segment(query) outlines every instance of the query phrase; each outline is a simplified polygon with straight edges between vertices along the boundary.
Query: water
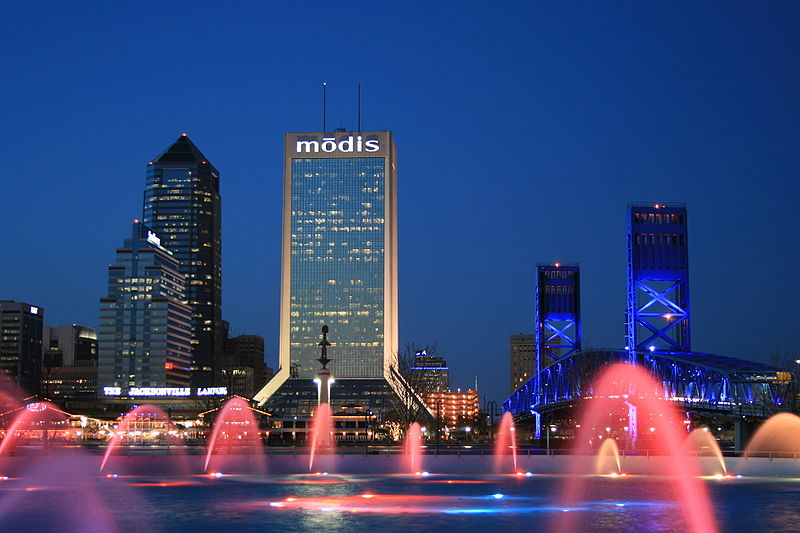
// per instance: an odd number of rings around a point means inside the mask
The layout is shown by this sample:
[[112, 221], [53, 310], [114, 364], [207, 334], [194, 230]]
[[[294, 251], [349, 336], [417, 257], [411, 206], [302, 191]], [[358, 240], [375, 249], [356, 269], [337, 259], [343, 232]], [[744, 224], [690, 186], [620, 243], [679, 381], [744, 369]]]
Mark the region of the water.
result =
[[[153, 477], [123, 477], [101, 481], [102, 493], [125, 490], [135, 491], [135, 498], [106, 498], [105, 503], [119, 533], [141, 533], [144, 523], [148, 532], [194, 533], [199, 530], [221, 532], [272, 531], [326, 531], [439, 532], [447, 529], [464, 532], [549, 530], [563, 512], [555, 498], [564, 479], [560, 476], [535, 476], [521, 479], [508, 476], [446, 476], [433, 474], [427, 478], [408, 476], [230, 476], [214, 479], [204, 476]], [[618, 479], [587, 477], [592, 498], [570, 512], [581, 513], [587, 531], [683, 532], [687, 527], [673, 498], [664, 493], [664, 479], [641, 477]], [[800, 481], [739, 480], [706, 482], [721, 532], [796, 531], [800, 516], [796, 503], [800, 492]], [[13, 479], [0, 482], [0, 504], [12, 494], [25, 494], [3, 518], [3, 532], [35, 531], [45, 520], [58, 491], [25, 491], [26, 481]]]
[[208, 445], [204, 466], [204, 471], [208, 473], [225, 472], [231, 472], [266, 473], [265, 460], [262, 441], [255, 416], [247, 401], [238, 397], [232, 397], [221, 407], [216, 418]]
[[[715, 522], [705, 486], [698, 478], [701, 473], [696, 460], [690, 456], [682, 422], [674, 405], [664, 400], [660, 395], [659, 384], [650, 373], [643, 368], [632, 364], [617, 363], [606, 366], [592, 381], [591, 392], [592, 399], [585, 402], [577, 418], [580, 422], [574, 445], [575, 449], [588, 451], [601, 446], [603, 441], [626, 435], [644, 445], [667, 451], [672, 458], [662, 474], [670, 476], [672, 501], [680, 504], [675, 513], [687, 519], [686, 529], [695, 533], [714, 533], [719, 530]], [[562, 506], [572, 507], [594, 495], [582, 477], [574, 476], [569, 479], [563, 490]], [[577, 514], [565, 513], [556, 531], [564, 533], [586, 530], [585, 517]], [[579, 462], [573, 461], [572, 474], [585, 474]], [[624, 420], [619, 413], [635, 413], [637, 420]], [[647, 438], [640, 436], [647, 427]], [[635, 427], [639, 435], [631, 435]]]
[[[507, 472], [514, 473], [517, 471], [516, 436], [516, 431], [512, 416], [510, 412], [505, 412], [502, 417], [495, 436], [495, 444], [494, 473], [500, 473]], [[510, 467], [504, 467], [504, 454], [511, 454], [511, 462]]]
[[422, 447], [423, 441], [420, 423], [414, 422], [407, 429], [404, 447], [404, 471], [408, 473], [415, 473], [422, 471]]
[[[326, 403], [321, 403], [314, 413], [310, 435], [309, 456], [309, 472], [312, 471], [315, 465], [315, 460], [319, 454], [333, 451], [333, 447], [335, 446], [333, 421], [330, 406]], [[329, 456], [327, 462], [328, 470], [332, 470], [329, 465], [333, 462], [333, 457]], [[317, 459], [317, 467], [321, 462]], [[320, 467], [324, 468], [325, 464]]]

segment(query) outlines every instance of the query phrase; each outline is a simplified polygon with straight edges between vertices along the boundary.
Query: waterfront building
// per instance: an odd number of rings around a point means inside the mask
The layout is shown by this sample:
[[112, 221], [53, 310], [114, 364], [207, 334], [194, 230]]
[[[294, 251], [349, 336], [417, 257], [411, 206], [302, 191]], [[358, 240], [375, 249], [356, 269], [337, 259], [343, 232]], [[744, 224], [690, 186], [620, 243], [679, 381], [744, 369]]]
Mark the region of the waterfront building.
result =
[[100, 323], [98, 339], [98, 390], [102, 396], [115, 396], [128, 394], [130, 389], [155, 388], [165, 387], [188, 390], [189, 384], [191, 353], [191, 309], [186, 302], [184, 276], [180, 273], [178, 261], [169, 250], [162, 246], [160, 239], [151, 229], [136, 220], [133, 224], [133, 233], [116, 252], [116, 262], [108, 267], [108, 296], [100, 299]]
[[514, 392], [519, 387], [529, 380], [534, 375], [536, 364], [536, 353], [534, 335], [530, 334], [511, 334], [509, 344], [510, 358], [510, 392]]
[[27, 303], [8, 300], [0, 300], [0, 370], [14, 380], [27, 393], [32, 395], [39, 393], [42, 356], [42, 340], [44, 309]]
[[455, 429], [465, 425], [470, 425], [476, 421], [480, 411], [480, 405], [478, 393], [476, 390], [469, 389], [463, 393], [460, 388], [454, 391], [437, 392], [426, 394], [424, 399], [429, 408], [441, 422], [444, 428], [451, 429]]
[[46, 397], [55, 399], [60, 398], [93, 397], [97, 390], [97, 334], [95, 329], [76, 324], [57, 327], [44, 326], [43, 331], [43, 351], [41, 382], [41, 394]]
[[396, 149], [391, 132], [338, 132], [332, 133], [289, 133], [285, 135], [282, 274], [279, 359], [280, 367], [274, 378], [255, 397], [279, 416], [309, 414], [316, 406], [317, 391], [313, 381], [320, 369], [318, 345], [322, 326], [327, 324], [331, 343], [329, 368], [335, 381], [330, 396], [335, 411], [353, 403], [375, 412], [387, 407], [387, 397], [402, 379], [397, 370], [398, 346], [397, 299], [397, 172]]
[[143, 223], [159, 236], [163, 245], [179, 263], [179, 270], [186, 280], [185, 294], [192, 311], [191, 333], [192, 345], [191, 379], [194, 386], [203, 387], [214, 385], [219, 379], [219, 363], [224, 347], [224, 336], [221, 313], [222, 299], [221, 242], [221, 205], [219, 172], [186, 135], [182, 134], [178, 139], [148, 165], [144, 196]]
[[[331, 414], [334, 431], [333, 436], [335, 441], [343, 443], [350, 443], [372, 441], [374, 437], [377, 424], [375, 415], [359, 406], [349, 405]], [[269, 443], [277, 445], [284, 444], [295, 445], [311, 441], [309, 436], [313, 427], [313, 419], [309, 417], [299, 417], [295, 416], [279, 419], [272, 419], [270, 428], [267, 432], [267, 438]]]

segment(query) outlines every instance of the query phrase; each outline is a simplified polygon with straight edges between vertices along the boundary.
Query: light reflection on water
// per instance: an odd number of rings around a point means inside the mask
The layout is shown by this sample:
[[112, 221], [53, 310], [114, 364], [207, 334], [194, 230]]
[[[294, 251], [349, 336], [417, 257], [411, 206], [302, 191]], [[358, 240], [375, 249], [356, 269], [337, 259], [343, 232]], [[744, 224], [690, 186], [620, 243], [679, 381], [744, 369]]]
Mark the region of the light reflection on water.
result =
[[[266, 523], [274, 531], [378, 532], [395, 533], [455, 531], [469, 533], [546, 530], [564, 510], [556, 499], [563, 479], [556, 476], [536, 476], [524, 479], [439, 476], [427, 480], [400, 477], [330, 476], [323, 482], [310, 482], [309, 476], [193, 478], [143, 477], [102, 480], [104, 484], [121, 484], [137, 492], [138, 505], [122, 499], [109, 502], [121, 533], [141, 533], [142, 516], [155, 523], [165, 524], [162, 530], [179, 533], [203, 530], [240, 533], [263, 530]], [[663, 479], [631, 477], [624, 479], [596, 478], [590, 480], [587, 493], [593, 498], [567, 511], [579, 517], [582, 531], [636, 531], [666, 533], [685, 531], [685, 525], [668, 484]], [[796, 531], [800, 516], [796, 502], [800, 496], [800, 481], [770, 482], [745, 478], [721, 482], [708, 480], [720, 531], [744, 532], [759, 531]], [[46, 497], [25, 499], [11, 515], [3, 517], [3, 531], [31, 531], [30, 527], [47, 509]], [[7, 495], [25, 489], [22, 480], [2, 481], [0, 504]]]

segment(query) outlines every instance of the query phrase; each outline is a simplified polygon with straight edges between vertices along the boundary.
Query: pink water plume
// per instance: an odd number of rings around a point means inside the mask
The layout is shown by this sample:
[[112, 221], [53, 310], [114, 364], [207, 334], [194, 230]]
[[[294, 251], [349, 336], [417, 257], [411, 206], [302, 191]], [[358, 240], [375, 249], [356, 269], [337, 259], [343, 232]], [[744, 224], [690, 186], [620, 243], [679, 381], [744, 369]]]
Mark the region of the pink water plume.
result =
[[[688, 453], [684, 428], [677, 409], [663, 398], [663, 390], [652, 376], [639, 366], [626, 363], [616, 363], [603, 369], [586, 390], [575, 443], [576, 452], [589, 453], [606, 439], [620, 437], [638, 430], [639, 436], [629, 435], [630, 441], [665, 452], [670, 456], [665, 473], [669, 478], [686, 521], [687, 530], [696, 533], [713, 533], [717, 531], [710, 500], [705, 485], [699, 477], [701, 473], [696, 460]], [[585, 497], [587, 478], [581, 475], [589, 472], [573, 471], [573, 475], [566, 479], [561, 505], [567, 510], [575, 508]], [[560, 514], [558, 532], [569, 533], [586, 529], [579, 522], [581, 513], [567, 512]], [[580, 469], [582, 457], [574, 457], [574, 469]], [[635, 413], [636, 420], [625, 420], [631, 411]], [[630, 409], [631, 403], [636, 409]]]
[[122, 444], [148, 441], [169, 444], [171, 440], [178, 444], [182, 442], [175, 427], [167, 414], [161, 409], [153, 405], [147, 404], [135, 408], [125, 414], [117, 429], [112, 433], [112, 437], [109, 441], [99, 469], [102, 472], [106, 466], [114, 450]]
[[406, 472], [412, 473], [420, 472], [422, 468], [422, 431], [419, 423], [413, 422], [409, 427], [406, 433], [406, 437], [404, 445], [404, 464]]
[[313, 416], [310, 439], [309, 458], [309, 472], [313, 469], [315, 458], [321, 451], [330, 450], [335, 444], [333, 422], [330, 406], [326, 403], [322, 403], [318, 407]]
[[214, 423], [212, 432], [207, 449], [204, 467], [204, 472], [229, 472], [233, 470], [243, 470], [248, 472], [265, 473], [266, 467], [263, 447], [257, 423], [253, 411], [246, 400], [238, 397], [232, 397], [221, 407]]
[[505, 455], [511, 454], [512, 469], [511, 473], [517, 473], [517, 456], [516, 429], [514, 425], [512, 414], [509, 412], [505, 412], [502, 417], [495, 437], [494, 464], [494, 469], [495, 473], [503, 473], [505, 469], [504, 464]]
[[52, 404], [48, 402], [34, 402], [8, 413], [14, 416], [5, 431], [4, 437], [0, 446], [0, 456], [13, 452], [17, 444], [34, 441], [40, 442], [46, 447], [52, 440], [66, 440], [69, 432], [68, 416]]

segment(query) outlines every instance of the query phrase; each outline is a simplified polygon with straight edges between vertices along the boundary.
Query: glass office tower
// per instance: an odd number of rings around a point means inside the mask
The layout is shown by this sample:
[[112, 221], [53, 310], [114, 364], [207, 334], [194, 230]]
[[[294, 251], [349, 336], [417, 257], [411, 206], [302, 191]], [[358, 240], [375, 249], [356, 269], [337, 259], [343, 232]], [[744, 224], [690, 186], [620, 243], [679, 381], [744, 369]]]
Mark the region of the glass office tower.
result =
[[[318, 361], [322, 325], [330, 327], [328, 337], [333, 344], [329, 352], [332, 362], [328, 365], [341, 391], [351, 389], [350, 401], [359, 396], [359, 389], [375, 388], [374, 397], [389, 379], [397, 358], [397, 238], [396, 205], [396, 149], [390, 132], [339, 132], [332, 133], [285, 134], [283, 245], [280, 342], [280, 371], [256, 397], [263, 403], [281, 389], [310, 390], [316, 396], [312, 381], [321, 367]], [[337, 401], [336, 385], [332, 391], [332, 404]], [[365, 403], [363, 396], [356, 403]]]
[[124, 240], [123, 247], [116, 250], [116, 263], [108, 267], [108, 296], [100, 300], [100, 323], [98, 339], [98, 369], [97, 382], [99, 395], [108, 395], [107, 388], [117, 388], [115, 395], [123, 395], [131, 387], [189, 387], [191, 309], [185, 302], [184, 277], [179, 271], [179, 263], [170, 251], [164, 248], [159, 237], [137, 220], [133, 225], [132, 237]]
[[192, 356], [191, 373], [193, 386], [202, 387], [213, 385], [219, 378], [218, 360], [222, 357], [224, 341], [221, 313], [222, 298], [221, 265], [221, 206], [219, 172], [184, 133], [166, 150], [148, 165], [144, 198], [143, 222], [161, 238], [163, 246], [172, 252], [180, 264], [180, 271], [186, 279], [186, 296], [192, 311]]

